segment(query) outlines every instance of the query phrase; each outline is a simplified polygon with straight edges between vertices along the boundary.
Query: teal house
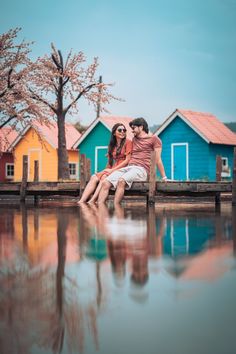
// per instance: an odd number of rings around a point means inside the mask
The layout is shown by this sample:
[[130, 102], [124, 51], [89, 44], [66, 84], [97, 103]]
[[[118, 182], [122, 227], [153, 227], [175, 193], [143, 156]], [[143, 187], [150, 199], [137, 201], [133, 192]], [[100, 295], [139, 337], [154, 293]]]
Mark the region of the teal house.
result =
[[185, 181], [188, 180], [199, 180], [214, 181], [216, 178], [216, 158], [218, 154], [222, 159], [222, 179], [228, 180], [232, 179], [233, 161], [234, 148], [236, 145], [236, 134], [228, 128], [218, 119], [213, 114], [176, 109], [164, 122], [155, 133], [162, 141], [162, 159], [165, 167], [166, 175], [173, 180]]
[[107, 155], [109, 142], [110, 140], [112, 127], [117, 123], [120, 123], [126, 126], [127, 132], [127, 138], [132, 141], [133, 135], [129, 126], [129, 123], [133, 118], [121, 116], [101, 116], [93, 121], [87, 129], [76, 142], [73, 146], [80, 150], [79, 151], [80, 154], [85, 154], [87, 158], [89, 158], [91, 162], [91, 174], [98, 172], [105, 168], [107, 164]]

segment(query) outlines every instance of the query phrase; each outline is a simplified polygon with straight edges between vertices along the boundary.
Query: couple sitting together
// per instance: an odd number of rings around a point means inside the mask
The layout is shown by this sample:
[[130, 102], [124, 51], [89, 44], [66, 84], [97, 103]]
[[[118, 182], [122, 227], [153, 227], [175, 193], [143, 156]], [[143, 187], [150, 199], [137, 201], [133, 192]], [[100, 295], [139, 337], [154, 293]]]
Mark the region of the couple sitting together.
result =
[[106, 169], [92, 176], [86, 187], [78, 204], [86, 202], [91, 203], [95, 203], [98, 199], [98, 203], [104, 203], [108, 197], [109, 191], [112, 187], [116, 189], [114, 200], [114, 204], [119, 204], [124, 196], [124, 190], [131, 188], [132, 182], [143, 181], [147, 181], [150, 170], [151, 152], [155, 150], [155, 160], [163, 181], [166, 181], [167, 179], [161, 157], [162, 144], [160, 139], [157, 136], [149, 134], [148, 123], [142, 118], [136, 118], [129, 123], [130, 126], [134, 135], [132, 142], [126, 138], [126, 127], [121, 123], [115, 124], [112, 129], [110, 142], [108, 148], [108, 164]]

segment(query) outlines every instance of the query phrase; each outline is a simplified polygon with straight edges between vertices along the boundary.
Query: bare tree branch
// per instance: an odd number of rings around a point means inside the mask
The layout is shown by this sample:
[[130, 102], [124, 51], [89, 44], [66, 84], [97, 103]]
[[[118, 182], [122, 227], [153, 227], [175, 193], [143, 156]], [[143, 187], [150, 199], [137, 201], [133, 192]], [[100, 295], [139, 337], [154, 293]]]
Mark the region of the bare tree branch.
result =
[[29, 87], [29, 91], [30, 91], [32, 95], [31, 98], [35, 100], [37, 100], [43, 103], [47, 106], [56, 114], [57, 114], [57, 110], [48, 102], [44, 99], [38, 95], [30, 88]]
[[79, 100], [81, 96], [88, 92], [91, 88], [97, 85], [97, 83], [94, 83], [89, 85], [81, 91], [78, 95], [67, 107], [67, 108], [64, 109], [64, 113], [66, 114], [68, 112], [72, 105], [73, 105]]

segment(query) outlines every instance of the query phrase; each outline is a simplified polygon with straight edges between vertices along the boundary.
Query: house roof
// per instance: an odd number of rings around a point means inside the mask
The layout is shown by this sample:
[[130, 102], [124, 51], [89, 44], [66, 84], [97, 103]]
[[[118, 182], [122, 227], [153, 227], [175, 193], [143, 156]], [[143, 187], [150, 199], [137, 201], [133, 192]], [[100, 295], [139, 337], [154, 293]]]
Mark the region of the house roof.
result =
[[[57, 123], [53, 121], [48, 124], [43, 123], [43, 124], [37, 121], [34, 121], [31, 125], [27, 125], [26, 127], [12, 144], [11, 148], [15, 147], [21, 139], [26, 133], [30, 128], [34, 128], [39, 134], [41, 138], [45, 139], [53, 148], [57, 149], [58, 147], [58, 130]], [[67, 150], [69, 150], [73, 149], [73, 144], [74, 146], [75, 141], [77, 141], [81, 135], [81, 134], [73, 125], [69, 123], [65, 123], [66, 143]]]
[[228, 145], [236, 145], [236, 134], [233, 132], [226, 126], [215, 116], [210, 113], [195, 112], [190, 110], [176, 109], [164, 122], [157, 130], [155, 134], [159, 135], [174, 119], [178, 116], [195, 131], [199, 135], [208, 143]]
[[10, 146], [17, 137], [19, 133], [14, 129], [13, 129], [10, 127], [4, 127], [0, 129], [0, 151], [3, 152], [8, 152]]
[[123, 124], [126, 128], [127, 130], [127, 138], [131, 140], [132, 140], [133, 136], [131, 129], [129, 126], [129, 122], [135, 118], [124, 116], [118, 116], [108, 115], [106, 116], [101, 116], [93, 121], [87, 129], [75, 143], [74, 142], [73, 148], [77, 148], [82, 142], [89, 134], [99, 122], [103, 124], [109, 131], [111, 131], [114, 124], [119, 123]]

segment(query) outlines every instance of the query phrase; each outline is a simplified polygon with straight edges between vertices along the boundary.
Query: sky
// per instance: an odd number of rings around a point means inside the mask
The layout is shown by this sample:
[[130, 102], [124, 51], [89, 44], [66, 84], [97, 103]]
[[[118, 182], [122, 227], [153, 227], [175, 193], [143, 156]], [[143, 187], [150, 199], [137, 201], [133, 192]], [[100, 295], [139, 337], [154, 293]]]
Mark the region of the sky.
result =
[[[115, 83], [111, 90], [112, 94], [125, 100], [124, 102], [114, 101], [107, 108], [112, 115], [123, 115], [133, 117], [144, 117], [150, 125], [160, 124], [177, 108], [212, 113], [224, 122], [236, 122], [236, 0], [85, 0], [6, 0], [0, 0], [1, 12], [0, 33], [6, 32], [11, 28], [22, 27], [19, 38], [34, 42], [31, 55], [32, 60], [49, 53], [51, 41], [66, 55], [72, 47], [74, 52], [83, 51], [87, 58], [87, 62], [91, 63], [94, 56], [99, 58], [98, 76], [102, 75], [104, 82]], [[85, 101], [81, 100], [78, 115], [69, 119], [72, 121], [79, 121], [86, 126], [94, 120], [96, 113]]]

